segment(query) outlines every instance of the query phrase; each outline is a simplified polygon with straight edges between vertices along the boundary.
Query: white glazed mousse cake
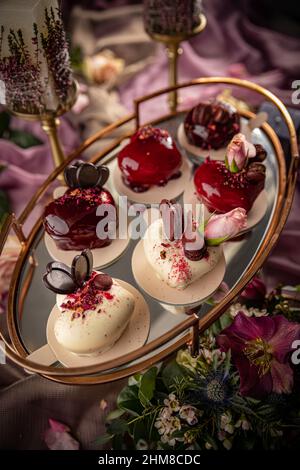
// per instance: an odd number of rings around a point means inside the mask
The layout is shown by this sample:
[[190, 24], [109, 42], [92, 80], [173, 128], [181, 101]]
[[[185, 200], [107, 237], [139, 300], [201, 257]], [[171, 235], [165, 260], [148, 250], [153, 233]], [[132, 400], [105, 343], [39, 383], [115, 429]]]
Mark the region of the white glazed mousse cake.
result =
[[203, 245], [200, 249], [190, 250], [187, 249], [187, 242], [183, 237], [179, 239], [171, 240], [166, 236], [162, 218], [159, 218], [148, 227], [143, 242], [144, 252], [148, 262], [160, 279], [165, 282], [171, 287], [180, 290], [184, 289], [189, 285], [198, 280], [214, 268], [218, 262], [222, 252], [219, 246], [206, 247], [203, 239]]
[[78, 355], [96, 355], [110, 349], [120, 337], [128, 324], [135, 307], [135, 303], [133, 295], [121, 286], [116, 280], [105, 274], [93, 271], [85, 284], [73, 293], [63, 295], [57, 293], [57, 306], [61, 312], [55, 324], [54, 333], [58, 342], [67, 350]]

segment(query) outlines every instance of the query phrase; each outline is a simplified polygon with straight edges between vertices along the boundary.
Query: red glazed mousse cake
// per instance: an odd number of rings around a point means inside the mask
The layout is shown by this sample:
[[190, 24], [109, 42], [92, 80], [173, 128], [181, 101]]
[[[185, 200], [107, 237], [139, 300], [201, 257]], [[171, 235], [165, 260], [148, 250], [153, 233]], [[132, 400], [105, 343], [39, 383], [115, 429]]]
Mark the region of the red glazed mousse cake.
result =
[[261, 145], [253, 145], [254, 151], [254, 156], [245, 160], [241, 169], [237, 168], [234, 163], [230, 166], [227, 162], [217, 161], [213, 161], [208, 157], [203, 164], [198, 167], [194, 176], [194, 182], [197, 194], [202, 203], [204, 203], [210, 212], [222, 213], [226, 213], [238, 207], [245, 209], [247, 213], [251, 210], [254, 202], [264, 187], [265, 181], [265, 167], [261, 162], [266, 158], [266, 153]]
[[190, 144], [205, 150], [217, 150], [227, 145], [236, 133], [237, 134], [240, 130], [240, 117], [234, 108], [220, 101], [214, 101], [212, 102], [202, 102], [190, 110], [185, 119], [184, 124], [184, 128], [187, 139]]
[[177, 178], [181, 176], [182, 157], [173, 139], [167, 131], [149, 126], [144, 126], [137, 131], [131, 138], [130, 143], [121, 150], [118, 156], [118, 164], [121, 171], [124, 183], [136, 192], [141, 192], [146, 191], [152, 186], [162, 186], [167, 184], [169, 180]]
[[[96, 231], [97, 224], [107, 215], [102, 216], [96, 215], [97, 208], [105, 203], [115, 207], [115, 202], [110, 192], [102, 187], [108, 176], [108, 172], [106, 168], [93, 165], [92, 164], [82, 163], [65, 170], [69, 172], [66, 180], [70, 187], [64, 195], [54, 200], [46, 206], [44, 213], [44, 226], [46, 231], [55, 242], [58, 248], [64, 250], [82, 250], [88, 248], [92, 249], [104, 247], [112, 243], [109, 238], [102, 239], [98, 238]], [[98, 173], [98, 181], [96, 181], [96, 170]], [[93, 166], [94, 168], [94, 180], [93, 180]], [[75, 166], [76, 171], [72, 172]]]

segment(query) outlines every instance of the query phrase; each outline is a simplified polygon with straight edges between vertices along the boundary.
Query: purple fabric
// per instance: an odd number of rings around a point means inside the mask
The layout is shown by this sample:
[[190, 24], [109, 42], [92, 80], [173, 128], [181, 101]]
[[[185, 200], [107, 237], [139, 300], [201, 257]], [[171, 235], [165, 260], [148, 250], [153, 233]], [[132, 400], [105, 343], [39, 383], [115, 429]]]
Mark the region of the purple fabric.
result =
[[[198, 77], [217, 76], [237, 76], [248, 79], [268, 88], [289, 105], [291, 97], [291, 82], [300, 77], [300, 64], [298, 59], [300, 46], [300, 38], [294, 38], [266, 29], [251, 22], [242, 11], [233, 6], [232, 0], [211, 0], [206, 3], [205, 11], [208, 23], [204, 32], [187, 42], [182, 43], [183, 53], [179, 60], [179, 83]], [[150, 93], [168, 85], [166, 52], [162, 46], [154, 64], [149, 67], [121, 88], [121, 100], [126, 107], [131, 110], [133, 99]], [[201, 87], [192, 87], [181, 91], [182, 106], [186, 107], [195, 103], [201, 97], [216, 94], [216, 88], [212, 87], [209, 91]], [[158, 107], [158, 100], [154, 100], [144, 103], [142, 107], [144, 119], [150, 116], [154, 117], [168, 111], [167, 102], [160, 99]], [[259, 102], [258, 95], [238, 92], [238, 96], [243, 97], [254, 104]]]
[[[37, 189], [42, 184], [53, 168], [53, 163], [47, 138], [39, 122], [33, 122], [23, 121], [14, 117], [10, 123], [12, 128], [25, 130], [30, 132], [45, 143], [25, 150], [6, 140], [0, 138], [0, 164], [6, 167], [4, 171], [0, 173], [0, 188], [8, 193], [13, 211], [18, 215]], [[75, 148], [79, 143], [78, 133], [73, 129], [66, 119], [61, 119], [61, 123], [58, 132], [66, 154]]]

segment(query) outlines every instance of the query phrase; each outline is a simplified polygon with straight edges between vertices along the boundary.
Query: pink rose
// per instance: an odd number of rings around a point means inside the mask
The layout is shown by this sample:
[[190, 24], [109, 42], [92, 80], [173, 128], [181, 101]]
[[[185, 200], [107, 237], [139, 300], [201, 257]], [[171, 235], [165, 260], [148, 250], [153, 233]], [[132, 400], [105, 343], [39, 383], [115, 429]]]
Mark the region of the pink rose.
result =
[[46, 431], [44, 435], [44, 439], [45, 443], [50, 450], [79, 450], [79, 442], [73, 438], [70, 432], [70, 428], [64, 424], [53, 419], [49, 419], [49, 427]]
[[210, 246], [216, 246], [227, 240], [236, 236], [239, 232], [247, 227], [247, 217], [245, 209], [241, 208], [237, 208], [225, 214], [214, 215], [210, 218], [205, 227], [204, 235], [206, 240], [206, 244]]
[[4, 302], [8, 292], [11, 278], [14, 268], [15, 264], [17, 260], [20, 249], [20, 244], [18, 240], [15, 236], [9, 236], [7, 240], [2, 253], [0, 257], [0, 313], [4, 313]]
[[245, 166], [247, 162], [248, 158], [252, 158], [256, 155], [256, 151], [255, 147], [252, 143], [248, 142], [246, 138], [243, 134], [240, 133], [235, 135], [229, 144], [227, 148], [227, 153], [225, 159], [227, 168], [233, 173], [241, 171]]

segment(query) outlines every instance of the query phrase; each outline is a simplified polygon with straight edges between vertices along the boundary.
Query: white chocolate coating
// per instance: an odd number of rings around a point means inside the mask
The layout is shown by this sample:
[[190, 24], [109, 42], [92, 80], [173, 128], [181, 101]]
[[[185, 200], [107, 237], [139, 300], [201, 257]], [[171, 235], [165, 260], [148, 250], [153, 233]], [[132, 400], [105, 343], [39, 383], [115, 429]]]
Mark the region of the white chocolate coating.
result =
[[96, 355], [111, 348], [120, 337], [128, 324], [135, 307], [135, 303], [133, 295], [113, 280], [113, 286], [101, 296], [101, 303], [97, 304], [95, 308], [90, 310], [86, 310], [83, 315], [74, 316], [74, 310], [62, 308], [61, 305], [67, 300], [72, 300], [66, 295], [57, 295], [57, 305], [61, 312], [54, 326], [54, 333], [58, 342], [70, 352], [80, 355]]
[[199, 279], [215, 267], [220, 257], [221, 251], [219, 247], [207, 247], [207, 254], [200, 261], [192, 261], [185, 257], [181, 240], [170, 241], [164, 236], [163, 222], [161, 218], [150, 225], [146, 231], [143, 243], [145, 255], [149, 263], [161, 280], [165, 282], [171, 287], [178, 289], [184, 289], [190, 284]]

